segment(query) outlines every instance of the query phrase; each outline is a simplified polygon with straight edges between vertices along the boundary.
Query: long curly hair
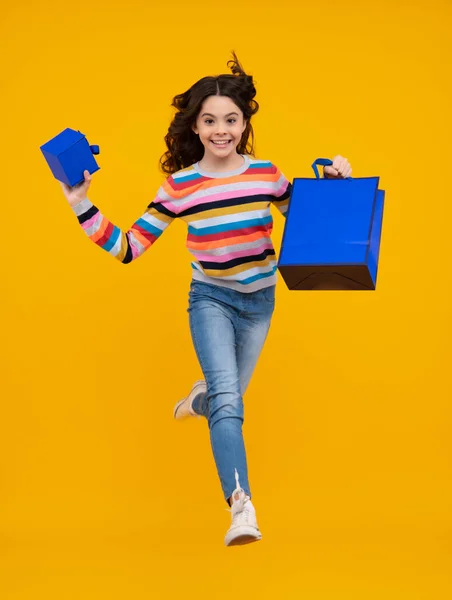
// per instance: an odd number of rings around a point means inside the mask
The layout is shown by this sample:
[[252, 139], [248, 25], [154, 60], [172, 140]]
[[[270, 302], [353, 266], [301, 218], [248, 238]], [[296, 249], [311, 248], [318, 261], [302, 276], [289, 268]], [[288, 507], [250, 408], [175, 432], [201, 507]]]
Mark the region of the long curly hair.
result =
[[232, 52], [233, 59], [226, 63], [232, 73], [205, 77], [199, 80], [185, 92], [174, 97], [171, 105], [175, 107], [177, 111], [169, 127], [168, 132], [164, 139], [168, 149], [160, 159], [160, 167], [163, 172], [170, 175], [201, 160], [204, 154], [204, 147], [198, 136], [191, 127], [195, 124], [203, 103], [207, 97], [215, 95], [227, 96], [239, 107], [243, 114], [246, 126], [236, 150], [241, 154], [248, 154], [254, 156], [254, 132], [250, 121], [252, 116], [257, 113], [259, 106], [254, 99], [256, 92], [252, 76], [246, 74], [237, 58], [236, 53]]

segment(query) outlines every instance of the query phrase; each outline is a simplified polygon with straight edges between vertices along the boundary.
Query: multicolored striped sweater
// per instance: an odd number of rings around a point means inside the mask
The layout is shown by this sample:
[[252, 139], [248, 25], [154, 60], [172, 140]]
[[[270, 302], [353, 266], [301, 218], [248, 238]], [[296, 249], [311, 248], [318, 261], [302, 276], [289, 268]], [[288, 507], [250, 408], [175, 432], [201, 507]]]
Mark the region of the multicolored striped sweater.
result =
[[106, 218], [87, 198], [73, 207], [81, 225], [91, 240], [123, 263], [129, 263], [141, 256], [162, 234], [175, 218], [181, 219], [188, 224], [187, 247], [195, 259], [192, 263], [194, 280], [230, 288], [242, 292], [252, 292], [276, 284], [277, 261], [271, 238], [273, 223], [269, 205], [273, 203], [283, 215], [287, 212], [292, 185], [273, 163], [243, 155], [244, 164], [234, 171], [219, 173], [204, 172], [197, 163], [168, 177], [145, 212], [127, 232], [123, 232]]

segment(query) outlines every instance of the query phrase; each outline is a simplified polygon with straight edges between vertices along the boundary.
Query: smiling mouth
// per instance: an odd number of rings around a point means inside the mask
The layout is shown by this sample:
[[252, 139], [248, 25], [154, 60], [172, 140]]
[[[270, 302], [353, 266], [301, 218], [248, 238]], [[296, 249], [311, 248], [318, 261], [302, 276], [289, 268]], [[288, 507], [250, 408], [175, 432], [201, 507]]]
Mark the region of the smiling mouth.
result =
[[211, 140], [211, 143], [217, 147], [221, 148], [222, 147], [226, 147], [233, 141], [231, 140], [219, 140], [217, 141]]

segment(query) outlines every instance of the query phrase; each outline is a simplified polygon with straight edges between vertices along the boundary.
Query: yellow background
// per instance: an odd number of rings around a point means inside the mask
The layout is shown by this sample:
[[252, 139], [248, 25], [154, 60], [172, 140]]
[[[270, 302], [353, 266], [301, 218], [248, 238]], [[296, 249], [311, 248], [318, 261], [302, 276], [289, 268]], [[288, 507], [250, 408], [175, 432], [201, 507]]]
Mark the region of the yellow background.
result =
[[[451, 254], [450, 139], [452, 6], [449, 1], [313, 2], [291, 0], [212, 3], [205, 1], [160, 3], [142, 1], [2, 2], [0, 24], [0, 61], [2, 241], [1, 245], [0, 596], [4, 600], [190, 598], [375, 599], [445, 600], [452, 593], [452, 469], [450, 361]], [[142, 213], [163, 180], [157, 166], [171, 114], [170, 100], [204, 75], [225, 72], [232, 48], [256, 79], [261, 110], [255, 118], [258, 157], [274, 161], [289, 178], [312, 175], [310, 164], [318, 156], [346, 155], [356, 176], [380, 176], [386, 200], [377, 292], [289, 292], [280, 279], [273, 327], [246, 398], [246, 435], [252, 487], [264, 541], [249, 547], [225, 549], [222, 541], [229, 522], [213, 462], [205, 422], [173, 423], [172, 407], [200, 374], [190, 337], [186, 310], [190, 268], [183, 223], [175, 223], [144, 257], [126, 268], [86, 239], [38, 147], [66, 127], [79, 129], [102, 150], [89, 197], [117, 224], [125, 229]], [[275, 245], [279, 248], [284, 219], [275, 211]]]

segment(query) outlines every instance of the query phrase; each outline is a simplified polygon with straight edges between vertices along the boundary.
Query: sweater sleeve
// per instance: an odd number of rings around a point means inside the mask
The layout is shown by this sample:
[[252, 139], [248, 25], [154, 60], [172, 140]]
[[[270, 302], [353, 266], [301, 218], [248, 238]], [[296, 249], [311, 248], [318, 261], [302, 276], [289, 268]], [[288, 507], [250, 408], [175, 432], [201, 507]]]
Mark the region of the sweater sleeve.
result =
[[274, 186], [274, 193], [273, 191], [274, 198], [273, 203], [284, 216], [286, 216], [290, 200], [292, 189], [292, 183], [285, 178], [284, 174], [276, 167], [276, 171]]
[[146, 250], [152, 246], [174, 219], [177, 215], [165, 200], [167, 196], [162, 185], [156, 197], [144, 213], [131, 227], [127, 232], [122, 231], [105, 217], [87, 198], [73, 207], [75, 213], [82, 228], [92, 241], [124, 264], [128, 264], [142, 255]]

